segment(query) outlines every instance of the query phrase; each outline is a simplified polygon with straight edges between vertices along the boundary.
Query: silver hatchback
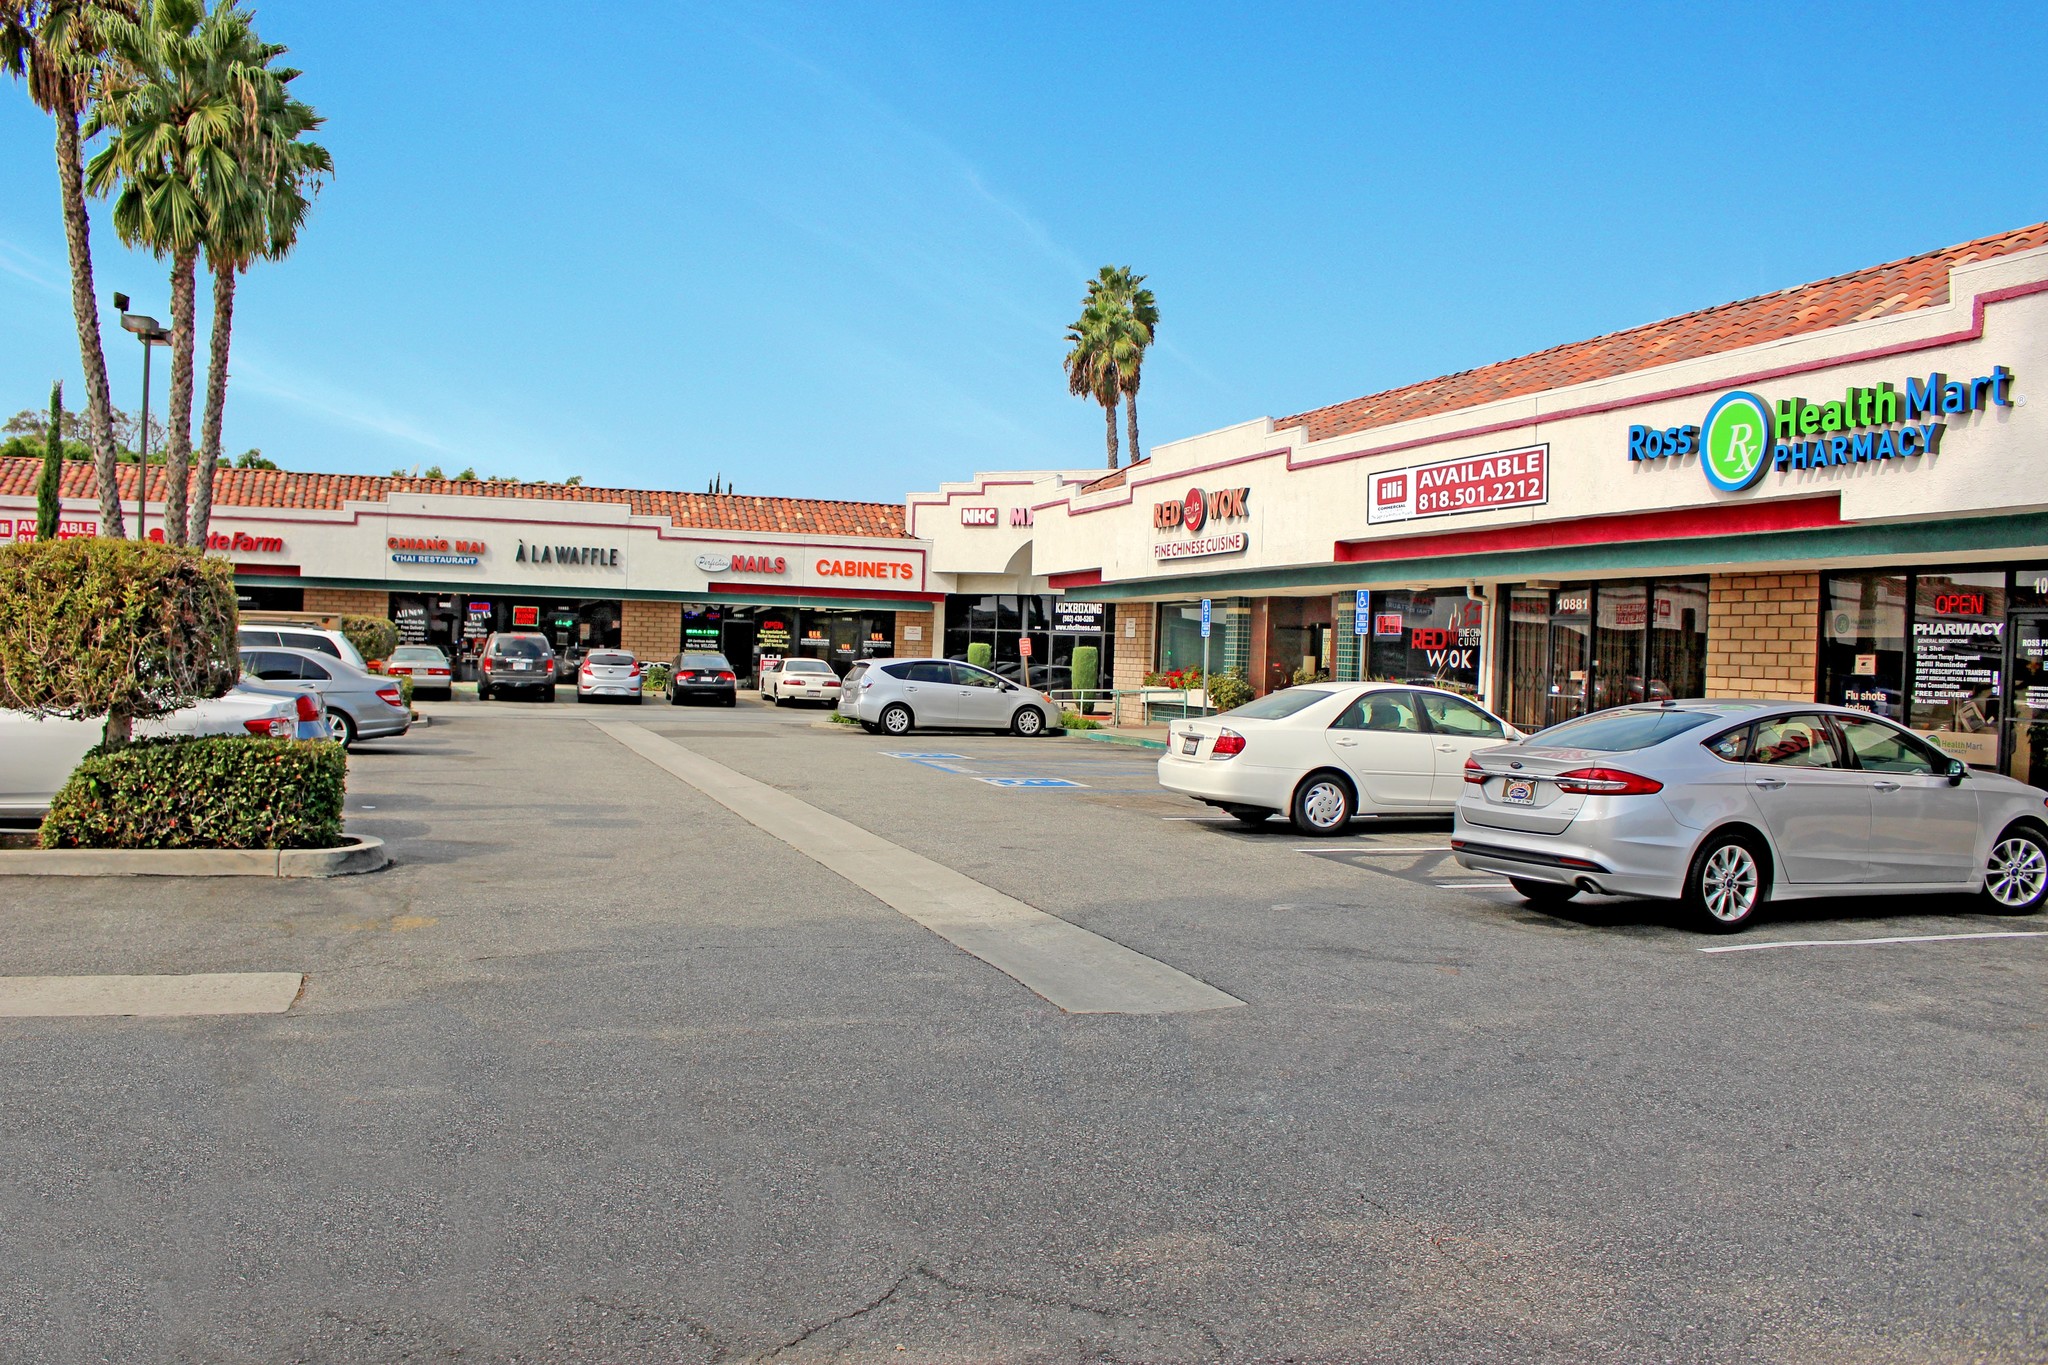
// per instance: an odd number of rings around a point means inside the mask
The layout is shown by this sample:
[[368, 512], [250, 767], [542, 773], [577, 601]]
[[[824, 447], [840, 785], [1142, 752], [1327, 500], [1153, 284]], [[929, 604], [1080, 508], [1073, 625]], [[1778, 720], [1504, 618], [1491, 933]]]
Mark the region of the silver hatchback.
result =
[[858, 722], [870, 733], [905, 735], [915, 728], [1006, 730], [1022, 736], [1037, 736], [1057, 725], [1061, 709], [1042, 692], [1015, 683], [974, 665], [952, 660], [929, 659], [880, 659], [857, 662], [844, 678], [837, 710]]
[[1519, 743], [1477, 751], [1467, 762], [1451, 846], [1464, 867], [1507, 875], [1515, 889], [1534, 903], [1562, 903], [1580, 892], [1681, 899], [1702, 927], [1725, 931], [1748, 925], [1768, 900], [1897, 893], [1978, 892], [1989, 911], [2031, 914], [2048, 901], [2048, 793], [1998, 774], [1972, 770], [1900, 726], [1865, 712], [1811, 703], [1697, 699], [1617, 708], [1556, 725]]

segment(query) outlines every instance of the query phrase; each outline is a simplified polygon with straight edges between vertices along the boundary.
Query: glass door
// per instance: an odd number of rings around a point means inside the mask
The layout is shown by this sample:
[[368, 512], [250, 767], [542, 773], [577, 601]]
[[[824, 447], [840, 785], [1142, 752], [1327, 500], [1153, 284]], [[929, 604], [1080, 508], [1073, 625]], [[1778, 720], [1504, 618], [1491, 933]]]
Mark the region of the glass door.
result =
[[2005, 742], [2008, 773], [2014, 778], [2037, 786], [2048, 779], [2048, 615], [2014, 615], [2009, 626], [2011, 645], [2009, 685], [2005, 692], [2009, 703]]

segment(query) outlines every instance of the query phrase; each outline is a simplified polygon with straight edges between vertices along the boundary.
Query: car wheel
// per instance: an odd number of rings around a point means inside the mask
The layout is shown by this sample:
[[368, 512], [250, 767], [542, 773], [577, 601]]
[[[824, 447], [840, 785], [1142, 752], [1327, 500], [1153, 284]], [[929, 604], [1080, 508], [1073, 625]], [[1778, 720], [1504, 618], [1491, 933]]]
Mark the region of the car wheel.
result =
[[635, 694], [632, 699], [634, 705], [638, 706], [644, 704], [644, 693], [640, 694]]
[[479, 701], [487, 701], [491, 699], [491, 694], [488, 685], [480, 682], [477, 687], [477, 697]]
[[1248, 827], [1257, 827], [1265, 825], [1274, 813], [1267, 809], [1237, 806], [1225, 808], [1229, 815]]
[[1518, 878], [1508, 878], [1511, 888], [1525, 900], [1536, 906], [1562, 905], [1580, 894], [1577, 887], [1565, 884]]
[[2002, 833], [1994, 844], [1987, 861], [1982, 896], [1989, 911], [2002, 914], [2031, 914], [2039, 911], [2048, 900], [2048, 841], [2035, 829], [2025, 826], [2015, 826]]
[[880, 724], [883, 732], [889, 735], [898, 736], [908, 734], [913, 727], [913, 718], [908, 708], [900, 704], [891, 704], [881, 713]]
[[1036, 706], [1026, 706], [1019, 709], [1013, 717], [1011, 728], [1012, 733], [1021, 737], [1035, 737], [1041, 735], [1045, 728], [1045, 716]]
[[736, 693], [725, 698], [723, 705], [729, 708], [736, 707], [737, 703]]
[[587, 701], [587, 697], [579, 690], [576, 695], [576, 702], [580, 704]]
[[1342, 834], [1354, 813], [1354, 799], [1347, 784], [1331, 772], [1313, 773], [1298, 786], [1292, 805], [1291, 821], [1302, 834], [1319, 837]]
[[355, 722], [346, 713], [337, 711], [332, 713], [332, 721], [339, 733], [334, 736], [345, 750], [351, 750], [357, 739], [357, 728]]
[[783, 707], [787, 705], [788, 699], [780, 696], [774, 697], [774, 705], [779, 708]]
[[672, 706], [680, 706], [684, 703], [680, 694], [671, 690], [668, 694], [668, 700]]
[[1713, 836], [1697, 853], [1687, 875], [1683, 901], [1700, 927], [1717, 932], [1732, 932], [1746, 927], [1769, 898], [1769, 872], [1766, 858], [1753, 836], [1734, 833]]
[[553, 704], [557, 698], [557, 690], [555, 686], [551, 684], [544, 689], [543, 694], [543, 699], [546, 703]]

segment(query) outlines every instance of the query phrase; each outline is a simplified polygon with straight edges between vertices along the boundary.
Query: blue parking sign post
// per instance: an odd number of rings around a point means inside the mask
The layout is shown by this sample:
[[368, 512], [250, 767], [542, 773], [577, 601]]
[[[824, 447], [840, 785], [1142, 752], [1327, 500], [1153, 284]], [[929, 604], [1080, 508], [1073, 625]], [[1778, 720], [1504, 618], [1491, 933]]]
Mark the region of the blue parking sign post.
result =
[[[1211, 635], [1212, 603], [1211, 599], [1203, 598], [1201, 602], [1200, 630], [1203, 641], [1203, 659], [1202, 672], [1205, 697], [1204, 711], [1206, 715], [1211, 709], [1208, 703], [1209, 673], [1210, 669], [1209, 639]], [[1187, 699], [1184, 692], [1184, 707]]]
[[1371, 616], [1370, 590], [1361, 589], [1356, 591], [1354, 610], [1354, 632], [1357, 639], [1358, 665], [1358, 681], [1365, 681], [1368, 657], [1370, 646]]

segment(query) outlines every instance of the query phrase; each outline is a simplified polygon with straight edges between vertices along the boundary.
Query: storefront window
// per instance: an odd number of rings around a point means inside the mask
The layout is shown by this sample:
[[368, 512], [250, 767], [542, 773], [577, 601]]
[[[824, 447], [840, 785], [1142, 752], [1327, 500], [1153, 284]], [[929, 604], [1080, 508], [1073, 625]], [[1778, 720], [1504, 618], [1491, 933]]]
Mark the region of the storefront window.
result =
[[[1156, 671], [1162, 673], [1203, 668], [1204, 642], [1201, 636], [1201, 604], [1199, 600], [1162, 602], [1158, 607]], [[1211, 670], [1220, 674], [1234, 668], [1248, 673], [1250, 646], [1250, 606], [1248, 597], [1212, 598], [1211, 629], [1207, 656]]]
[[[1032, 684], [1062, 690], [1073, 686], [1071, 674], [1073, 651], [1079, 645], [1097, 649], [1097, 687], [1107, 687], [1112, 676], [1112, 642], [1106, 627], [1107, 611], [1061, 615], [1055, 595], [958, 594], [945, 599], [944, 657], [965, 661], [976, 644], [987, 646], [990, 667], [1004, 676], [1022, 680], [1028, 668]], [[1067, 628], [1055, 629], [1064, 618]], [[1029, 641], [1028, 658], [1023, 642]]]
[[1344, 594], [1336, 602], [1335, 663], [1338, 678], [1358, 677], [1358, 645], [1362, 640], [1368, 647], [1368, 678], [1422, 684], [1477, 695], [1484, 634], [1484, 602], [1460, 589], [1425, 590], [1375, 590], [1370, 593], [1368, 630], [1362, 636], [1355, 628], [1356, 593]]
[[1908, 578], [1901, 574], [1856, 573], [1831, 575], [1824, 580], [1819, 696], [1822, 700], [1871, 712], [1903, 722]]
[[1915, 575], [1910, 712], [1912, 728], [1928, 736], [1945, 751], [1976, 766], [1997, 765], [2007, 618], [2004, 572]]
[[1704, 695], [1708, 588], [1705, 580], [1570, 586], [1555, 590], [1513, 589], [1508, 592], [1507, 718], [1524, 729], [1540, 729], [1589, 711], [1634, 703]]

